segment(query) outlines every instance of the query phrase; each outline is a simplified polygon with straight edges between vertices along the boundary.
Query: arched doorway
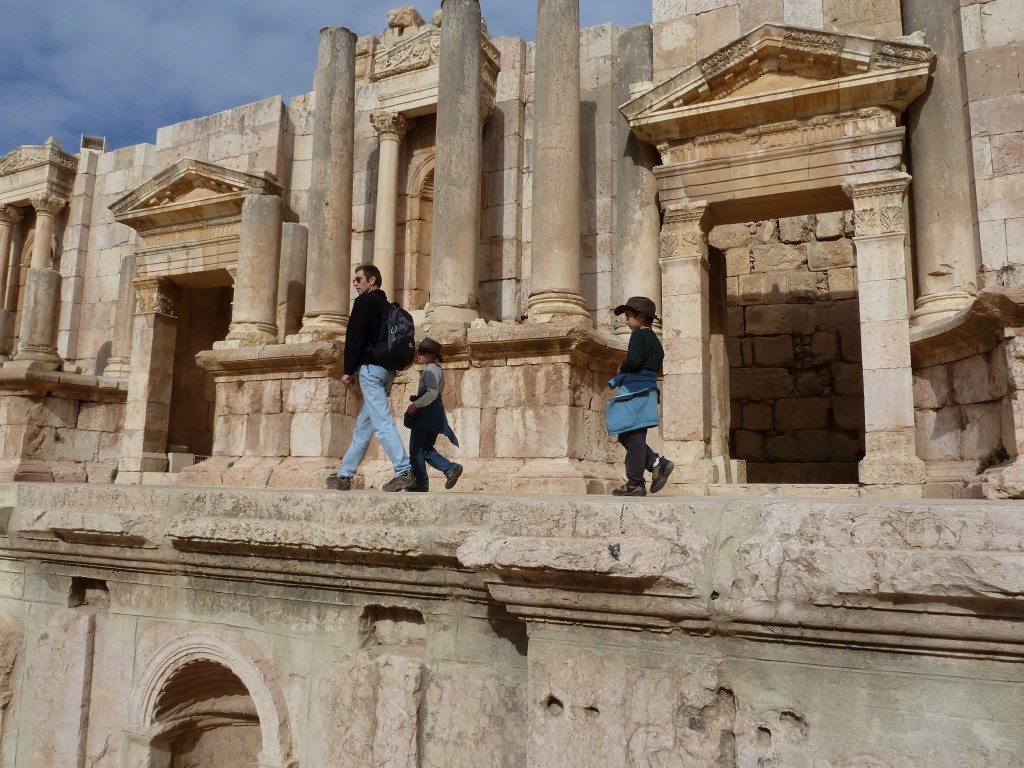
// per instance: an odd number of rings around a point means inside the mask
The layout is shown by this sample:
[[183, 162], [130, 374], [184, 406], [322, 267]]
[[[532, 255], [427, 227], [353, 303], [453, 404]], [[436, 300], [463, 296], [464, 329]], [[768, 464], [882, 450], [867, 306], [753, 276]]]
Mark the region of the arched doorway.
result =
[[430, 292], [431, 251], [434, 190], [434, 155], [430, 154], [420, 158], [419, 163], [410, 169], [405, 245], [405, 258], [396, 266], [398, 283], [401, 287], [402, 295], [398, 298], [409, 310], [423, 310], [429, 300]]

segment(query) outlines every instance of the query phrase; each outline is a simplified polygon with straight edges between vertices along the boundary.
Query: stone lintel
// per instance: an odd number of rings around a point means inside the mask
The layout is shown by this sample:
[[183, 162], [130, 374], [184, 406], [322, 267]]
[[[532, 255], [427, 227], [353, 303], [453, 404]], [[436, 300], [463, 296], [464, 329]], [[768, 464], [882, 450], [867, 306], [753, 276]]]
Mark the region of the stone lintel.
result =
[[976, 297], [971, 305], [953, 316], [925, 326], [912, 328], [910, 333], [912, 362], [915, 369], [952, 362], [989, 351], [1001, 340], [1003, 328], [1024, 326], [1024, 286], [1012, 286], [984, 290]]

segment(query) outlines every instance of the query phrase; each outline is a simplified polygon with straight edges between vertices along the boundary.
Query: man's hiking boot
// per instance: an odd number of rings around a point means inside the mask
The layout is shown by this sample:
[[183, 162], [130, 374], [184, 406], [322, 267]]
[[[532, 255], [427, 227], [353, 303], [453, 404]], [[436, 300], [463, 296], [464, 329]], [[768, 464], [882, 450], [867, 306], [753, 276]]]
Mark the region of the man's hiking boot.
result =
[[446, 478], [445, 489], [452, 489], [456, 484], [463, 473], [464, 467], [459, 464], [454, 464], [445, 474]]
[[636, 496], [641, 497], [646, 496], [646, 491], [644, 485], [631, 485], [627, 483], [612, 491], [612, 495], [617, 496]]
[[382, 490], [386, 492], [397, 492], [407, 490], [412, 486], [416, 484], [416, 482], [411, 469], [402, 474], [394, 477], [382, 485]]
[[328, 489], [343, 491], [347, 491], [351, 490], [351, 478], [347, 477], [341, 477], [335, 474], [332, 474], [327, 476], [325, 484]]
[[661, 491], [666, 484], [671, 473], [674, 469], [674, 463], [662, 457], [653, 471], [653, 475], [650, 490], [652, 494]]
[[427, 485], [416, 482], [405, 490], [408, 492], [429, 492], [429, 486]]

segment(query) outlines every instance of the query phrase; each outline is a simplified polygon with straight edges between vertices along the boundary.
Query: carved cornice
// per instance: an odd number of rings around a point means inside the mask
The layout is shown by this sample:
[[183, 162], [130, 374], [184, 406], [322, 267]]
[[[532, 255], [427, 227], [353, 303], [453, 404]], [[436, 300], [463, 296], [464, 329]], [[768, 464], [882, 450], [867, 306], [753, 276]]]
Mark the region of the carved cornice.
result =
[[0, 158], [0, 176], [9, 175], [35, 167], [48, 164], [73, 173], [77, 171], [78, 165], [78, 159], [62, 151], [59, 142], [53, 139], [41, 146], [23, 146], [16, 149]]
[[37, 195], [30, 199], [32, 205], [37, 215], [47, 215], [54, 216], [58, 214], [67, 204], [65, 200], [53, 196], [43, 195]]
[[388, 139], [400, 142], [410, 127], [409, 122], [400, 114], [392, 112], [382, 111], [377, 111], [372, 113], [370, 119], [373, 126], [378, 135], [381, 140]]
[[427, 68], [439, 64], [441, 38], [440, 29], [430, 25], [426, 25], [410, 39], [405, 39], [391, 47], [380, 46], [375, 53], [372, 81], [377, 81], [409, 72]]
[[22, 215], [16, 207], [7, 205], [0, 205], [0, 224], [11, 226], [18, 223], [21, 219]]
[[744, 60], [755, 56], [753, 48], [747, 40], [742, 39], [713, 53], [699, 62], [699, 67], [705, 78], [711, 79], [722, 72], [736, 65], [740, 65]]

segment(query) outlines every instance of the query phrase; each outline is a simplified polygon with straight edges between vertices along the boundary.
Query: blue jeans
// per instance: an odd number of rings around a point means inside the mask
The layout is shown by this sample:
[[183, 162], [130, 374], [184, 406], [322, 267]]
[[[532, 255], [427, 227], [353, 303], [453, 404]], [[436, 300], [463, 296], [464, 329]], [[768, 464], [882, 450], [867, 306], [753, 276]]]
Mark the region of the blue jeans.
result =
[[455, 465], [435, 449], [434, 445], [439, 433], [413, 429], [410, 433], [410, 455], [414, 477], [421, 486], [428, 486], [429, 482], [426, 470], [426, 464], [445, 474]]
[[352, 440], [337, 474], [341, 477], [354, 477], [358, 468], [366, 453], [372, 436], [376, 434], [384, 451], [393, 465], [396, 477], [410, 471], [411, 464], [394, 421], [388, 398], [395, 373], [380, 366], [363, 364], [359, 369], [358, 375], [363, 401], [353, 432]]

